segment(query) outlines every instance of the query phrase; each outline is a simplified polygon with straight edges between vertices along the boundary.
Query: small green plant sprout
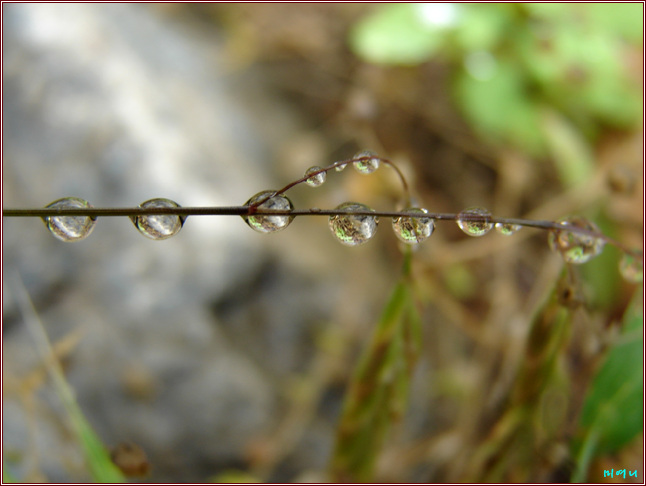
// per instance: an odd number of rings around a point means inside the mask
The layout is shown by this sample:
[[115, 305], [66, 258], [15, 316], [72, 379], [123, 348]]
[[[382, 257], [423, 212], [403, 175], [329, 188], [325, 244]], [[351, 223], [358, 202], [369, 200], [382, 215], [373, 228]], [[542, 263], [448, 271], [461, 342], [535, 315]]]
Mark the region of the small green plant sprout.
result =
[[[631, 282], [640, 282], [643, 278], [643, 250], [629, 248], [620, 242], [602, 233], [594, 223], [580, 216], [567, 217], [557, 221], [551, 221], [496, 217], [487, 209], [480, 207], [470, 207], [456, 213], [435, 213], [425, 208], [413, 207], [409, 185], [400, 169], [389, 159], [364, 151], [351, 158], [335, 162], [326, 167], [315, 166], [306, 170], [303, 176], [276, 190], [264, 190], [249, 198], [243, 205], [220, 207], [183, 207], [167, 198], [155, 198], [144, 202], [137, 207], [113, 208], [95, 208], [86, 200], [76, 197], [63, 197], [42, 208], [24, 209], [3, 209], [3, 217], [41, 217], [51, 234], [62, 242], [74, 242], [82, 240], [91, 234], [99, 217], [128, 216], [142, 235], [154, 240], [164, 240], [178, 234], [189, 216], [239, 216], [255, 231], [262, 233], [275, 233], [288, 227], [296, 216], [327, 216], [330, 230], [335, 239], [345, 246], [358, 246], [366, 243], [375, 236], [380, 218], [390, 218], [395, 236], [408, 245], [417, 245], [426, 240], [434, 233], [436, 222], [453, 220], [465, 234], [474, 237], [482, 237], [494, 229], [502, 235], [513, 236], [523, 227], [547, 230], [549, 247], [563, 258], [567, 264], [584, 264], [601, 253], [606, 243], [615, 246], [623, 253], [619, 268], [622, 275]], [[319, 187], [326, 182], [328, 173], [341, 171], [351, 164], [359, 174], [370, 175], [384, 165], [394, 170], [402, 185], [402, 211], [375, 210], [359, 202], [346, 201], [331, 209], [296, 209], [286, 194], [291, 188], [303, 183], [311, 187]]]

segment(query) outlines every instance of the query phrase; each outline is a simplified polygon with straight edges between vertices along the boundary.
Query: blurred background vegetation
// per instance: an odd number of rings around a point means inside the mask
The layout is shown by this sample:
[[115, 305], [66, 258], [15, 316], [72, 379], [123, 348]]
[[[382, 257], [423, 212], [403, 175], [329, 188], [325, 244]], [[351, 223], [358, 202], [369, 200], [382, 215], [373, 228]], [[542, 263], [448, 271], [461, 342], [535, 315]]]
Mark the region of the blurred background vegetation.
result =
[[[269, 370], [278, 396], [271, 423], [253, 436], [231, 460], [204, 459], [190, 477], [223, 482], [254, 479], [259, 481], [500, 482], [604, 481], [603, 469], [637, 470], [636, 482], [643, 482], [643, 288], [622, 279], [617, 270], [620, 252], [608, 246], [600, 257], [580, 267], [569, 268], [547, 248], [545, 232], [526, 229], [509, 238], [496, 234], [467, 239], [455, 225], [438, 223], [436, 231], [401, 270], [404, 257], [384, 220], [375, 242], [355, 249], [342, 248], [329, 237], [325, 223], [317, 218], [300, 218], [276, 240], [267, 240], [274, 259], [287, 262], [286, 270], [272, 272], [270, 279], [293, 279], [296, 268], [319, 279], [335, 292], [320, 291], [331, 307], [308, 338], [297, 367]], [[311, 165], [325, 165], [368, 148], [396, 162], [405, 172], [422, 206], [436, 212], [457, 212], [470, 205], [486, 206], [495, 216], [555, 219], [576, 213], [592, 219], [608, 234], [632, 247], [643, 248], [643, 4], [183, 4], [137, 5], [203, 40], [216, 39], [221, 46], [213, 55], [244, 100], [247, 82], [262, 85], [263, 95], [292, 119], [288, 135], [277, 136], [281, 122], [260, 98], [245, 99], [266, 139], [278, 138], [265, 162], [278, 181], [291, 181]], [[333, 207], [347, 199], [387, 210], [399, 200], [397, 181], [384, 168], [371, 177], [332, 173], [321, 190], [293, 190], [297, 207]], [[215, 319], [243, 329], [227, 331], [240, 348], [248, 344], [240, 334], [263, 322], [263, 313], [250, 313], [243, 324], [228, 316], [226, 301], [212, 305]], [[156, 463], [152, 445], [143, 443], [151, 456], [152, 480], [180, 480], [185, 472]], [[316, 443], [320, 462], [297, 454]]]

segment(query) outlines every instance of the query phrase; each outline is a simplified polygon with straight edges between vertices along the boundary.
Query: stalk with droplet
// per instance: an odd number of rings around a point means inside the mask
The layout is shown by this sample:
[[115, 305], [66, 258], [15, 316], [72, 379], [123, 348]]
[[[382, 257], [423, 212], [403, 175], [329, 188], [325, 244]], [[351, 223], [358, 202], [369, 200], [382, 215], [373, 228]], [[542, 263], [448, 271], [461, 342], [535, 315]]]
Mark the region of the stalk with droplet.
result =
[[[293, 221], [294, 215], [269, 215], [257, 213], [246, 215], [242, 215], [243, 219], [253, 230], [263, 233], [273, 233], [285, 229]], [[279, 194], [275, 194], [275, 191], [261, 191], [246, 202], [245, 206], [253, 207], [259, 209], [286, 210], [293, 211], [293, 206], [290, 200], [286, 196]], [[260, 201], [262, 201], [260, 205], [256, 205]]]
[[499, 223], [495, 223], [495, 230], [499, 233], [506, 236], [510, 236], [518, 232], [521, 228], [521, 226], [517, 224], [506, 223], [502, 223], [498, 222]]
[[[375, 235], [377, 229], [378, 219], [376, 216], [368, 215], [346, 214], [330, 216], [329, 221], [329, 226], [332, 233], [338, 241], [347, 246], [356, 246], [364, 244]], [[347, 202], [338, 206], [336, 209], [350, 212], [355, 211], [374, 211], [367, 206], [360, 203]]]
[[317, 187], [322, 185], [326, 180], [326, 170], [319, 166], [314, 166], [305, 171], [305, 176], [307, 177], [306, 182], [309, 186], [313, 187]]
[[[90, 235], [93, 230], [97, 219], [86, 216], [62, 216], [48, 216], [43, 219], [49, 231], [58, 239], [65, 242], [72, 242], [81, 240]], [[56, 200], [45, 207], [51, 209], [83, 209], [92, 207], [88, 201], [77, 197], [67, 197]]]
[[355, 155], [352, 159], [358, 159], [353, 162], [354, 168], [360, 173], [365, 175], [370, 174], [374, 172], [379, 168], [380, 164], [380, 158], [374, 153], [370, 151], [364, 151]]
[[[394, 232], [398, 239], [407, 244], [417, 244], [427, 239], [432, 233], [434, 229], [434, 223], [433, 219], [429, 217], [425, 218], [421, 217], [403, 216], [392, 218], [392, 225]], [[428, 210], [421, 208], [410, 208], [405, 210], [407, 212], [412, 212], [420, 214], [428, 214]]]
[[470, 207], [460, 212], [457, 217], [457, 223], [460, 228], [465, 234], [476, 237], [485, 235], [492, 229], [493, 225], [491, 221], [492, 216], [490, 211], [481, 207]]
[[554, 229], [549, 232], [548, 237], [548, 243], [551, 249], [561, 255], [565, 262], [575, 264], [580, 264], [585, 263], [601, 253], [605, 245], [605, 241], [592, 234], [569, 231], [564, 228], [578, 228], [590, 233], [599, 234], [599, 229], [596, 225], [585, 218], [577, 216], [564, 218], [557, 223], [565, 229]]
[[[165, 215], [144, 215], [132, 217], [133, 223], [141, 234], [153, 240], [163, 240], [171, 237], [177, 234], [182, 228], [186, 218], [181, 216], [171, 214]], [[163, 198], [155, 198], [144, 202], [138, 207], [145, 208], [180, 208], [179, 204], [169, 199]]]

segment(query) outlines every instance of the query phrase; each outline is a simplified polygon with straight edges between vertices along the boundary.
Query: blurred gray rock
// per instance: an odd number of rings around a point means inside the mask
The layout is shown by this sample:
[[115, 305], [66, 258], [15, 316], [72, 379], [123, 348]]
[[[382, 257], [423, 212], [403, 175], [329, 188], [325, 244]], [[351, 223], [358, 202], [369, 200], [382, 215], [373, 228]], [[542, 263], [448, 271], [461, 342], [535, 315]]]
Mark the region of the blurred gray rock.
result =
[[[20, 275], [53, 342], [80, 328], [84, 337], [66, 360], [67, 376], [87, 417], [108, 445], [130, 440], [145, 448], [154, 466], [150, 481], [194, 481], [244, 460], [246, 443], [271, 428], [277, 398], [267, 374], [293, 371], [306, 359], [311, 329], [327, 315], [320, 287], [312, 277], [273, 264], [262, 236], [251, 231], [238, 217], [192, 217], [178, 236], [161, 243], [143, 238], [126, 218], [102, 218], [89, 238], [77, 243], [59, 243], [36, 218], [3, 220], [3, 360], [5, 377], [17, 380], [39, 364], [12, 296], [12, 277]], [[152, 6], [124, 4], [3, 4], [4, 132], [3, 207], [40, 207], [63, 196], [78, 196], [99, 207], [134, 206], [152, 197], [167, 197], [185, 206], [240, 204], [256, 192], [273, 184], [267, 161], [276, 132], [289, 136], [288, 116], [240, 99], [241, 89], [218, 60], [219, 44], [217, 33], [192, 30], [191, 26], [160, 17]], [[78, 450], [46, 413], [29, 414], [10, 392], [5, 391], [3, 448], [31, 454], [27, 425], [36, 421], [41, 470], [50, 481], [84, 480], [81, 466], [76, 472], [68, 465], [79, 463]], [[271, 137], [259, 131], [254, 118], [272, 119]], [[55, 408], [56, 399], [49, 390], [37, 394]], [[12, 466], [19, 477], [26, 472], [20, 461]], [[263, 98], [260, 92], [249, 93], [251, 99]]]

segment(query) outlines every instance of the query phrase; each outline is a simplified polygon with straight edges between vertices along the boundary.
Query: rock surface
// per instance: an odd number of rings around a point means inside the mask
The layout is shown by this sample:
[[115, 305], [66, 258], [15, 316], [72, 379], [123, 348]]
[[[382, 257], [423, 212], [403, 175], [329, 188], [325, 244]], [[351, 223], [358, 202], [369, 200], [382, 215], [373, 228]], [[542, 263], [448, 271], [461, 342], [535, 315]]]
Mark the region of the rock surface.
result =
[[[263, 237], [252, 232], [239, 218], [190, 217], [180, 234], [162, 243], [143, 238], [126, 218], [100, 218], [93, 233], [80, 243], [63, 243], [53, 238], [36, 218], [3, 220], [4, 275], [3, 280], [3, 369], [5, 381], [16, 386], [4, 389], [4, 451], [15, 451], [22, 459], [7, 464], [17, 477], [29, 479], [43, 473], [49, 482], [88, 480], [78, 449], [62, 425], [64, 414], [54, 393], [46, 384], [35, 392], [40, 405], [34, 412], [22, 407], [17, 391], [27, 373], [40, 366], [14, 298], [18, 276], [24, 284], [53, 343], [80, 330], [83, 338], [64, 358], [68, 378], [84, 413], [108, 446], [131, 440], [145, 449], [154, 467], [149, 481], [198, 481], [244, 462], [248, 442], [271, 429], [278, 398], [269, 376], [302, 367], [313, 329], [329, 312], [318, 295], [325, 291], [308, 276], [274, 262]], [[272, 117], [272, 134], [288, 135], [288, 115], [248, 103], [218, 58], [218, 32], [198, 32], [180, 22], [171, 22], [147, 5], [101, 4], [4, 4], [4, 130], [3, 207], [41, 207], [62, 196], [78, 196], [97, 206], [134, 206], [152, 197], [167, 197], [185, 206], [240, 204], [273, 180], [266, 155], [278, 141], [261, 132], [253, 118]], [[285, 304], [298, 291], [297, 312]], [[28, 466], [37, 453], [35, 470]]]

